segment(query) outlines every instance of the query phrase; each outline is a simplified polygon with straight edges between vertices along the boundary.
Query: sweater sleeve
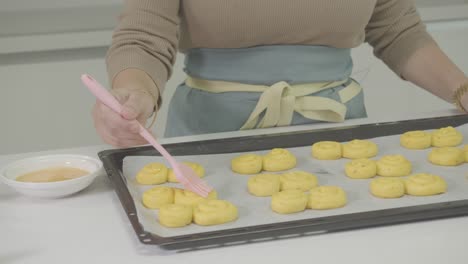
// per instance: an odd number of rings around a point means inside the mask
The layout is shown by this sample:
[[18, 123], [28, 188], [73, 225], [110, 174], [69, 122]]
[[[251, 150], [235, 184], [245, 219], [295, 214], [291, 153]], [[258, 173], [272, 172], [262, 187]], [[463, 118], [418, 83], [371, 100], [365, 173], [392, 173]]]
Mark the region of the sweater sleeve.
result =
[[124, 8], [118, 20], [118, 24], [112, 36], [112, 43], [107, 52], [106, 61], [108, 74], [111, 84], [118, 73], [126, 69], [133, 68], [142, 70], [148, 74], [153, 80], [161, 95], [167, 81], [171, 75], [177, 52], [178, 44], [180, 19], [179, 12], [180, 0], [125, 0]]
[[369, 22], [366, 28], [366, 40], [374, 49], [375, 56], [379, 58], [392, 70], [401, 77], [402, 71], [409, 57], [418, 49], [432, 43], [436, 44], [426, 30], [426, 27], [422, 21], [415, 7], [413, 0], [377, 0], [376, 6]]

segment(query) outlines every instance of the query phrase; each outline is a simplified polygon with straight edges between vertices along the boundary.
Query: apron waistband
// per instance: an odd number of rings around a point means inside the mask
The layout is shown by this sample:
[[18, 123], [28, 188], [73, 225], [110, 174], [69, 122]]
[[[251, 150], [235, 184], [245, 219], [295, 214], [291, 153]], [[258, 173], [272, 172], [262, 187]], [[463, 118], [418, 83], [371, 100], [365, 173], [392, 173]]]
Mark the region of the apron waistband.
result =
[[[255, 92], [262, 93], [258, 102], [255, 108], [247, 120], [241, 128], [241, 130], [260, 128], [266, 128], [278, 126], [287, 126], [291, 124], [294, 112], [297, 112], [308, 119], [320, 121], [335, 122], [342, 122], [345, 120], [347, 108], [345, 104], [361, 92], [362, 88], [356, 81], [350, 78], [345, 80], [339, 81], [298, 84], [291, 85], [283, 81], [278, 82], [270, 86], [245, 84], [241, 83], [200, 79], [189, 76], [184, 83], [189, 87], [212, 93], [239, 92]], [[346, 85], [343, 89], [338, 92], [340, 98], [340, 102], [329, 98], [310, 95], [328, 89], [335, 88], [342, 85]], [[264, 114], [259, 122], [259, 120], [263, 112]]]

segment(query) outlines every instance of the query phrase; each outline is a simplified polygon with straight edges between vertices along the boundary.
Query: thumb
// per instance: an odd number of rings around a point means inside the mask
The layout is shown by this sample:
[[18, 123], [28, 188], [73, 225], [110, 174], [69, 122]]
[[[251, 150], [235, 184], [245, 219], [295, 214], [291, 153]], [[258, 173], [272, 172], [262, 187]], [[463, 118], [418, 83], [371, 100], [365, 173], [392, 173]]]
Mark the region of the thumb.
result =
[[128, 120], [133, 120], [138, 118], [142, 116], [142, 115], [151, 114], [151, 111], [147, 109], [152, 109], [152, 102], [151, 98], [145, 98], [144, 94], [140, 93], [133, 92], [132, 94], [131, 92], [123, 103], [122, 114], [121, 112], [122, 117]]
[[138, 114], [137, 110], [134, 106], [135, 102], [129, 102], [130, 94], [127, 90], [123, 89], [113, 89], [115, 90], [111, 90], [112, 95], [117, 99], [122, 106], [122, 109], [120, 114], [123, 118], [131, 120], [135, 119]]
[[140, 114], [141, 112], [138, 105], [137, 101], [130, 96], [124, 103], [122, 108], [122, 112], [121, 114], [123, 118], [129, 120], [133, 120], [137, 118]]

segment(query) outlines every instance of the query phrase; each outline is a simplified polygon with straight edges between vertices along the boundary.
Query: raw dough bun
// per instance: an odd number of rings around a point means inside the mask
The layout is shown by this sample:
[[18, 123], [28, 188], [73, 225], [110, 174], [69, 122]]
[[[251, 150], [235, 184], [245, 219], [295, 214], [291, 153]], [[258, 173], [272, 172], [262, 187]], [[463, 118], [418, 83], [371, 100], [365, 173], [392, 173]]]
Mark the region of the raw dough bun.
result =
[[[203, 178], [205, 175], [205, 171], [204, 167], [197, 163], [191, 162], [182, 162], [186, 165], [192, 168], [197, 175], [201, 178]], [[174, 171], [171, 169], [169, 169], [168, 176], [168, 181], [171, 182], [175, 183], [179, 182], [176, 177]]]
[[207, 195], [209, 196], [205, 198], [191, 191], [183, 189], [175, 189], [174, 194], [174, 202], [175, 204], [179, 204], [193, 206], [197, 205], [197, 204], [206, 200], [212, 200], [217, 199], [217, 192], [213, 190]]
[[468, 151], [468, 144], [464, 146], [463, 149], [464, 151]]
[[169, 227], [181, 227], [189, 225], [192, 221], [193, 215], [193, 209], [191, 206], [178, 204], [168, 204], [161, 207], [158, 213], [159, 223], [164, 226]]
[[174, 191], [172, 188], [164, 186], [159, 186], [150, 189], [144, 192], [142, 196], [142, 202], [145, 207], [152, 209], [157, 209], [164, 205], [174, 203]]
[[322, 142], [317, 142], [312, 145], [312, 156], [317, 159], [322, 160], [333, 160], [340, 159], [342, 156], [342, 147], [340, 143], [333, 141], [320, 141]]
[[410, 131], [401, 135], [400, 140], [400, 145], [408, 149], [425, 149], [431, 147], [432, 141], [432, 137], [430, 133], [423, 131]]
[[297, 161], [295, 156], [287, 150], [285, 149], [275, 148], [263, 157], [263, 169], [266, 171], [282, 171], [294, 168], [296, 165]]
[[412, 170], [412, 166], [411, 162], [401, 155], [385, 155], [381, 159], [377, 161], [377, 175], [388, 177], [399, 177], [406, 176], [410, 174]]
[[365, 140], [356, 140], [358, 139], [345, 143], [342, 145], [343, 157], [345, 158], [354, 159], [365, 158], [369, 158], [373, 157], [377, 155], [378, 149], [377, 145], [371, 141]]
[[263, 159], [260, 155], [252, 154], [245, 154], [240, 156], [236, 157], [231, 160], [231, 167], [232, 171], [233, 171], [240, 174], [256, 174], [261, 172], [263, 163]]
[[428, 158], [430, 162], [436, 165], [447, 166], [457, 166], [465, 162], [465, 155], [463, 151], [461, 149], [453, 147], [443, 147], [439, 148], [435, 148], [429, 153], [429, 157]]
[[435, 175], [423, 173], [419, 173], [410, 176], [405, 180], [406, 192], [407, 194], [417, 196], [427, 196], [441, 194], [447, 192], [447, 185], [445, 181], [442, 177]]
[[238, 211], [236, 206], [231, 203], [227, 201], [221, 200], [208, 200], [198, 204], [194, 209], [194, 222], [199, 225], [206, 226], [213, 225], [217, 225], [233, 221], [238, 218]]
[[310, 173], [302, 171], [291, 171], [293, 172], [288, 172], [281, 175], [280, 176], [280, 188], [282, 191], [287, 190], [295, 189], [303, 191], [308, 191], [313, 188], [318, 186], [318, 181], [317, 176], [314, 175]]
[[287, 190], [276, 193], [272, 195], [271, 205], [272, 211], [282, 214], [289, 214], [304, 211], [307, 205], [308, 199], [307, 195], [301, 190], [293, 189], [295, 190]]
[[468, 162], [468, 145], [465, 145], [463, 149], [464, 152], [465, 162]]
[[276, 174], [261, 174], [250, 177], [248, 181], [248, 191], [253, 195], [262, 197], [267, 196], [271, 196], [271, 195], [280, 191], [280, 176]]
[[370, 183], [370, 192], [375, 196], [381, 198], [397, 198], [402, 197], [405, 193], [405, 184], [403, 179], [399, 178], [375, 178]]
[[314, 188], [310, 191], [308, 203], [308, 208], [321, 210], [339, 208], [345, 206], [347, 202], [346, 194], [342, 188], [335, 186], [322, 186]]
[[432, 133], [432, 146], [437, 147], [452, 147], [457, 146], [462, 143], [463, 139], [463, 135], [453, 127], [449, 126], [450, 127], [441, 128], [437, 130]]
[[161, 184], [167, 182], [168, 173], [168, 169], [164, 164], [158, 163], [150, 163], [146, 165], [137, 173], [136, 177], [136, 181], [140, 184], [146, 185], [150, 185]]
[[356, 160], [349, 161], [345, 166], [345, 172], [348, 177], [355, 179], [366, 179], [371, 178], [376, 176], [377, 170], [377, 165], [375, 161], [374, 160], [366, 159], [354, 159]]

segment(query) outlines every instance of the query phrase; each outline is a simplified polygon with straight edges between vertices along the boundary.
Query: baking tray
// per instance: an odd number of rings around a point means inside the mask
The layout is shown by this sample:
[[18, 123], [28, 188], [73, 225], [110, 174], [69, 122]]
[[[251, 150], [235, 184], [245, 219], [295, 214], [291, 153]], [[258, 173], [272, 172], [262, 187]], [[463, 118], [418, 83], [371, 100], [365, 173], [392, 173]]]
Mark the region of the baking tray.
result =
[[[133, 148], [101, 151], [99, 156], [119, 198], [122, 205], [139, 240], [145, 244], [154, 244], [166, 249], [180, 249], [201, 248], [230, 245], [318, 234], [337, 231], [410, 222], [468, 215], [468, 200], [463, 200], [381, 210], [292, 221], [270, 224], [178, 236], [162, 237], [145, 231], [139, 220], [135, 204], [127, 187], [127, 183], [122, 171], [124, 157], [133, 156], [160, 156], [151, 146]], [[316, 142], [325, 140], [346, 141], [354, 139], [363, 139], [400, 134], [410, 130], [422, 130], [433, 129], [448, 126], [458, 126], [468, 123], [468, 116], [464, 115], [454, 116], [360, 125], [295, 132], [211, 140], [165, 145], [166, 149], [174, 155], [199, 155], [266, 150], [276, 147], [287, 148], [309, 146]]]

